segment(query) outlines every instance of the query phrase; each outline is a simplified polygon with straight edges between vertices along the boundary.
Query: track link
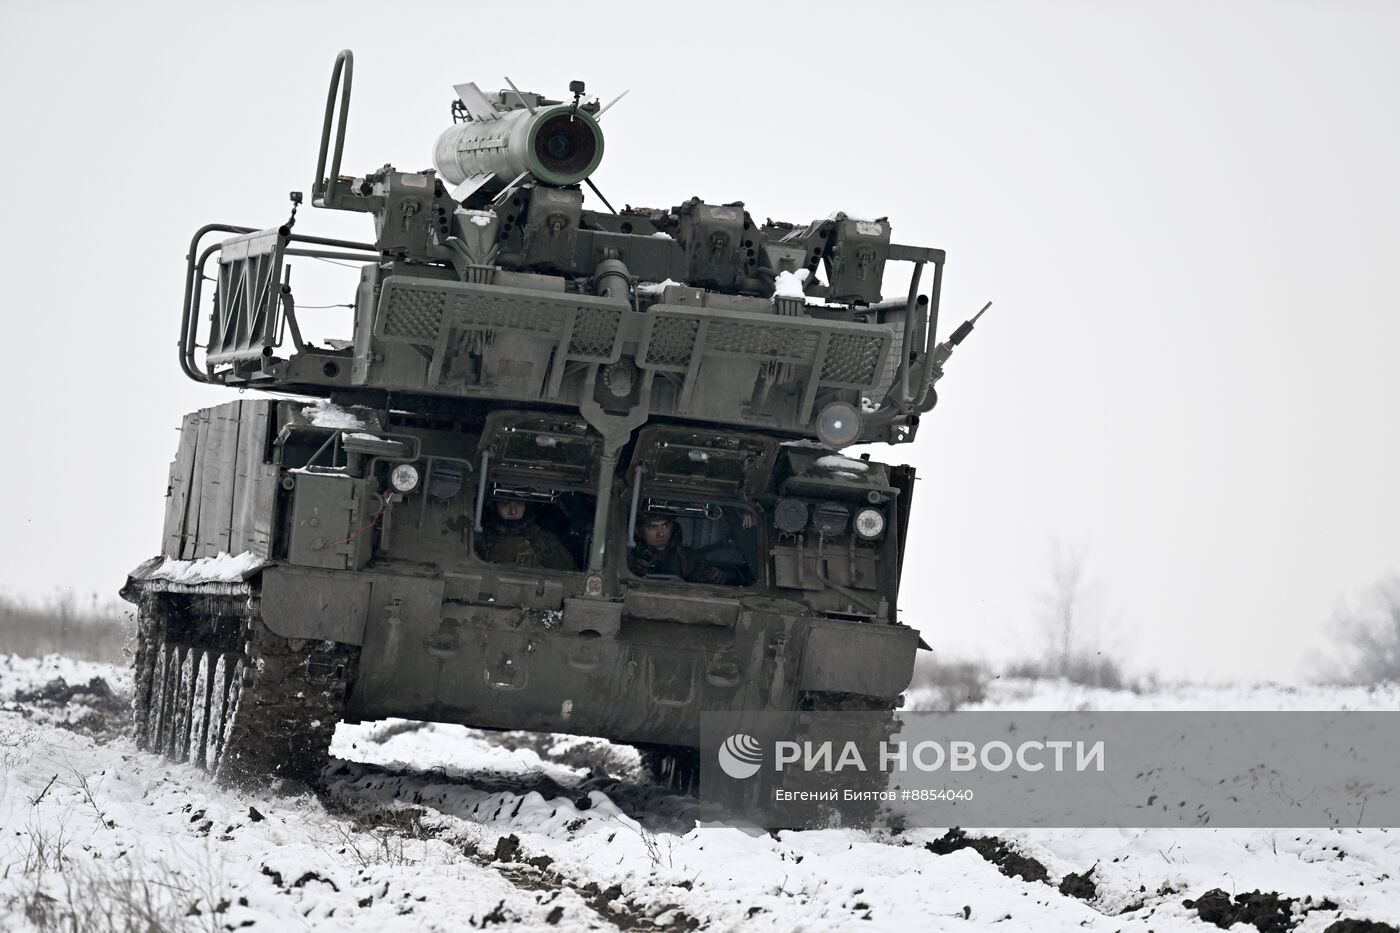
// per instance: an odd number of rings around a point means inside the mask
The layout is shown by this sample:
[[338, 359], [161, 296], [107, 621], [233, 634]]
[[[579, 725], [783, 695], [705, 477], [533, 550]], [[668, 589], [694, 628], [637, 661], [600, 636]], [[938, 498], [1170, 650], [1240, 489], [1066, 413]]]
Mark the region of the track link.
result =
[[138, 630], [133, 708], [135, 735], [140, 747], [208, 770], [222, 783], [249, 783], [277, 776], [316, 783], [327, 761], [330, 742], [344, 707], [347, 687], [358, 662], [359, 648], [334, 642], [287, 639], [271, 631], [261, 620], [256, 594], [188, 586], [177, 592], [146, 587], [138, 596]]

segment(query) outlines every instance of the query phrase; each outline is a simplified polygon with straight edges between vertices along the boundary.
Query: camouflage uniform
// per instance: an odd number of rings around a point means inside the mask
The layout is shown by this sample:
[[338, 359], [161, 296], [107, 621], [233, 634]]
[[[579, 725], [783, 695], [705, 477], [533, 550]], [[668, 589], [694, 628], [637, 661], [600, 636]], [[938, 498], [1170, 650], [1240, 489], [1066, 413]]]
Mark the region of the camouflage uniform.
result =
[[483, 531], [479, 555], [486, 561], [542, 569], [574, 571], [578, 568], [573, 558], [557, 535], [535, 524], [527, 518], [512, 522], [498, 519], [487, 523]]
[[725, 571], [700, 558], [692, 556], [677, 538], [673, 538], [665, 549], [653, 548], [642, 540], [638, 540], [628, 559], [629, 568], [634, 575], [643, 576], [650, 574], [676, 576], [689, 583], [726, 584], [730, 581]]

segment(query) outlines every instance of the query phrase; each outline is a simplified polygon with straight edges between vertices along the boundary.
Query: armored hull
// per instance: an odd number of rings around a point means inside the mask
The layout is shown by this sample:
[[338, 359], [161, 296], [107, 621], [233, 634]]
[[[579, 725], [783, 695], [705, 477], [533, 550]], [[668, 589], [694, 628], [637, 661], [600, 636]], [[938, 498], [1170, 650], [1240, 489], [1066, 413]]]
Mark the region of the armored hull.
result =
[[[913, 629], [892, 622], [901, 529], [899, 501], [913, 483], [909, 471], [781, 443], [772, 438], [675, 426], [649, 426], [624, 450], [615, 484], [638, 494], [611, 496], [610, 537], [599, 569], [587, 569], [600, 438], [579, 417], [501, 410], [477, 425], [323, 404], [247, 399], [187, 415], [170, 479], [164, 554], [137, 568], [123, 593], [141, 606], [140, 718], [182, 716], [194, 725], [154, 726], [151, 742], [201, 748], [205, 763], [225, 732], [265, 750], [271, 735], [285, 736], [281, 753], [255, 755], [267, 772], [315, 775], [335, 721], [394, 717], [601, 736], [651, 746], [695, 746], [702, 710], [798, 710], [858, 697], [887, 709], [908, 683], [918, 639]], [[548, 508], [574, 570], [491, 562], [482, 556], [476, 504], [492, 489], [524, 494], [527, 485], [542, 516]], [[693, 533], [693, 553], [717, 570], [716, 582], [700, 583], [632, 572], [629, 511], [662, 500]], [[764, 504], [781, 491], [785, 502], [858, 508], [889, 503], [890, 525], [877, 540], [827, 545], [820, 557], [772, 526]], [[387, 491], [381, 476], [398, 462], [423, 463], [419, 488], [407, 494]], [[281, 709], [287, 723], [231, 732], [250, 704]], [[713, 474], [669, 473], [668, 456], [702, 453]], [[305, 652], [304, 672], [269, 669], [267, 657], [295, 658]], [[302, 693], [305, 711], [258, 691]], [[267, 554], [229, 568], [228, 554]], [[311, 688], [285, 688], [301, 676]], [[303, 717], [321, 730], [297, 730]], [[234, 680], [244, 696], [228, 696]]]

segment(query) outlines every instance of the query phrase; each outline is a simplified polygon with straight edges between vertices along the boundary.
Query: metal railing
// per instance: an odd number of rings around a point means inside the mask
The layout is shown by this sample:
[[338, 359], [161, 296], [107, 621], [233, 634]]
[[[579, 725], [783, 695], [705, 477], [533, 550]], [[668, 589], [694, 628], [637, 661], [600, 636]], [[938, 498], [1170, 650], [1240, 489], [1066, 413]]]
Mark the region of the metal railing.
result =
[[[287, 226], [267, 230], [224, 224], [209, 224], [197, 230], [189, 247], [179, 343], [179, 358], [182, 371], [194, 382], [215, 383], [214, 366], [270, 358], [282, 341], [281, 324], [285, 320], [298, 352], [302, 347], [292, 294], [283, 274], [283, 258], [291, 256], [371, 262], [382, 259], [373, 244], [293, 234]], [[222, 262], [214, 303], [204, 344], [206, 352], [202, 367], [195, 361], [200, 337], [199, 316], [208, 261], [230, 243], [249, 240], [261, 233], [271, 240], [271, 248], [226, 262]], [[233, 237], [204, 246], [204, 240], [212, 233], [233, 233]], [[307, 248], [298, 248], [292, 244], [306, 244]]]
[[[322, 134], [317, 167], [312, 190], [313, 204], [319, 200], [324, 207], [334, 207], [338, 199], [340, 172], [351, 93], [353, 70], [353, 53], [345, 48], [338, 53], [333, 69], [324, 116]], [[331, 160], [330, 175], [326, 175], [326, 164], [336, 101], [338, 96], [340, 104], [333, 155]]]

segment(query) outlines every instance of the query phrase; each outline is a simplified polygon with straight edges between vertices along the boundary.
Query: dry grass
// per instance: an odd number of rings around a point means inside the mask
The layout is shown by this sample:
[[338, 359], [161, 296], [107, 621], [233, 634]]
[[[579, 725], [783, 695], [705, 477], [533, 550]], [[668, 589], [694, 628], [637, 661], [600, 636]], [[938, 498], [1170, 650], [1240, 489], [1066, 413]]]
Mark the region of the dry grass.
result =
[[362, 869], [374, 865], [402, 866], [422, 862], [424, 854], [423, 843], [436, 839], [443, 833], [440, 827], [424, 825], [425, 810], [418, 807], [378, 807], [356, 802], [336, 800], [327, 802], [329, 812], [338, 817], [331, 827], [332, 838], [328, 848]]
[[1005, 676], [1030, 679], [1048, 679], [1061, 678], [1078, 685], [1115, 690], [1130, 690], [1136, 693], [1143, 692], [1143, 685], [1127, 677], [1116, 660], [1099, 652], [1094, 654], [1075, 654], [1065, 658], [1057, 658], [1049, 661], [1035, 660], [1024, 660], [1011, 665], [1005, 670]]
[[0, 645], [6, 653], [36, 658], [55, 653], [86, 660], [113, 663], [125, 662], [124, 652], [134, 630], [133, 613], [125, 604], [100, 600], [96, 594], [81, 600], [70, 591], [36, 604], [0, 593]]
[[937, 660], [923, 654], [916, 663], [910, 690], [911, 697], [904, 709], [910, 711], [956, 711], [966, 705], [985, 701], [991, 681], [1004, 677], [1037, 680], [1063, 679], [1079, 685], [1144, 693], [1157, 688], [1154, 675], [1130, 679], [1115, 660], [1100, 653], [1095, 655], [1073, 656], [1066, 663], [1062, 659], [1017, 661], [997, 671], [986, 662], [963, 660]]
[[905, 709], [912, 711], [955, 711], [964, 705], [985, 700], [988, 685], [994, 675], [986, 664], [978, 661], [936, 660], [928, 654], [922, 654], [917, 661], [910, 689], [916, 696]]
[[31, 823], [26, 832], [27, 846], [22, 859], [5, 868], [8, 883], [0, 898], [0, 915], [21, 915], [40, 933], [212, 933], [224, 929], [223, 915], [230, 905], [225, 886], [210, 864], [195, 862], [177, 868], [159, 861], [109, 860], [85, 846], [74, 845], [66, 836], [66, 823], [59, 820], [56, 826]]

